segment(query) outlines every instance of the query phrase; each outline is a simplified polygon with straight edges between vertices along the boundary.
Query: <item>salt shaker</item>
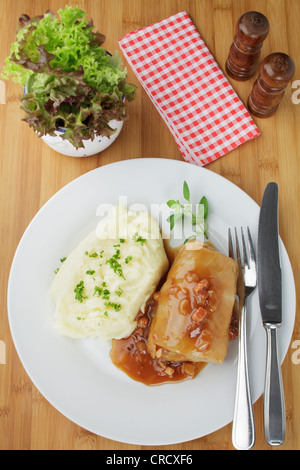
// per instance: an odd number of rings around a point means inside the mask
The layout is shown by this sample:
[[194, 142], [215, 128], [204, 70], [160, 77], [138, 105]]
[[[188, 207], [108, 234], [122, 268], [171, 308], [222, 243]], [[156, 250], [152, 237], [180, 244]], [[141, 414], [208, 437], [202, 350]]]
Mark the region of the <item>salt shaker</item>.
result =
[[253, 86], [251, 93], [248, 99], [248, 110], [254, 115], [261, 118], [273, 115], [276, 111], [284, 95], [285, 90], [295, 71], [295, 66], [293, 60], [287, 55], [283, 53], [272, 53], [265, 58], [262, 63], [259, 75]]
[[230, 49], [225, 68], [228, 75], [235, 80], [243, 81], [249, 79], [254, 75], [263, 43], [269, 32], [269, 23], [266, 17], [262, 14], [256, 11], [250, 11], [243, 14], [239, 19], [236, 26], [235, 37]]

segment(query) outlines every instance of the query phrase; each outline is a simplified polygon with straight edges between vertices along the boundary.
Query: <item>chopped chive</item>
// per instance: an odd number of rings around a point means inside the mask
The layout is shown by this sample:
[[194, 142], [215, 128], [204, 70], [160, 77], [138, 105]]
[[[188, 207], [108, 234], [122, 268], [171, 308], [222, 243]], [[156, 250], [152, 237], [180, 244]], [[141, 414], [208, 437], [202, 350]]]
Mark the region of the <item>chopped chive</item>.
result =
[[142, 246], [146, 243], [146, 239], [145, 239], [138, 235], [140, 234], [137, 232], [133, 235], [132, 239], [136, 242], [140, 242]]
[[91, 275], [93, 275], [95, 272], [95, 270], [88, 270], [87, 269], [86, 274]]
[[84, 302], [82, 301], [88, 297], [83, 295], [84, 293], [85, 286], [84, 285], [84, 281], [80, 281], [76, 286], [74, 290], [75, 296], [75, 300], [78, 300], [80, 302]]
[[115, 251], [117, 252], [111, 257], [115, 259], [120, 259], [120, 250], [119, 249]]
[[116, 312], [119, 312], [121, 309], [121, 305], [119, 304], [117, 304], [113, 302], [105, 302], [104, 306], [105, 304], [105, 306], [113, 308]]
[[123, 291], [120, 286], [119, 289], [116, 291], [115, 292], [116, 295], [120, 297], [122, 295]]
[[96, 295], [96, 294], [100, 297], [102, 295], [103, 289], [97, 286], [96, 286], [94, 290], [94, 294], [92, 295]]
[[116, 273], [118, 276], [123, 278], [124, 279], [125, 279], [123, 273], [121, 266], [118, 262], [114, 257], [112, 257], [106, 261], [106, 264], [109, 264], [111, 269], [113, 269], [114, 273]]

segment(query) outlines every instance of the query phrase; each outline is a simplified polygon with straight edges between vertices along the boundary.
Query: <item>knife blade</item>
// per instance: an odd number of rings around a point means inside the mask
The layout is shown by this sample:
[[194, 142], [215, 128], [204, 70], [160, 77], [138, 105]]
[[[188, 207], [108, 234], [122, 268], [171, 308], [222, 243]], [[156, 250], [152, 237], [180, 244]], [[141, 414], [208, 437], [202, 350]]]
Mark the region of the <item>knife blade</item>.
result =
[[285, 437], [285, 406], [280, 361], [278, 346], [278, 331], [282, 322], [282, 288], [279, 246], [278, 219], [278, 185], [272, 181], [266, 186], [263, 197], [259, 217], [257, 260], [258, 268], [258, 294], [262, 320], [267, 336], [267, 348], [264, 395], [264, 420], [265, 436], [266, 440], [269, 445], [282, 445]]
[[281, 276], [281, 272], [278, 241], [278, 187], [276, 183], [271, 182], [267, 186], [264, 193], [259, 216], [258, 249], [258, 283], [260, 307], [263, 323], [281, 324], [282, 318], [282, 312], [281, 307], [282, 299]]

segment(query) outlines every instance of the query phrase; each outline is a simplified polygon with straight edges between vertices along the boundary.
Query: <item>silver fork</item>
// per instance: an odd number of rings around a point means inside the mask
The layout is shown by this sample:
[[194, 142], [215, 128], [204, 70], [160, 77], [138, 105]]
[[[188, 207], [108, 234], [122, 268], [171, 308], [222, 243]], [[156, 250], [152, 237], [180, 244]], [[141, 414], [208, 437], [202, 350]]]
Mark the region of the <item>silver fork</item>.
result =
[[248, 251], [247, 248], [243, 228], [241, 228], [241, 233], [243, 252], [243, 256], [241, 256], [237, 231], [235, 227], [235, 233], [236, 257], [234, 253], [232, 238], [230, 228], [228, 234], [229, 256], [237, 261], [239, 267], [239, 271], [237, 285], [237, 294], [239, 301], [239, 336], [238, 359], [238, 368], [235, 405], [232, 434], [232, 439], [234, 447], [239, 450], [247, 450], [253, 448], [255, 441], [255, 428], [249, 380], [247, 352], [247, 334], [246, 329], [247, 307], [247, 298], [252, 293], [255, 288], [257, 283], [256, 266], [256, 260], [254, 248], [249, 227], [247, 227]]

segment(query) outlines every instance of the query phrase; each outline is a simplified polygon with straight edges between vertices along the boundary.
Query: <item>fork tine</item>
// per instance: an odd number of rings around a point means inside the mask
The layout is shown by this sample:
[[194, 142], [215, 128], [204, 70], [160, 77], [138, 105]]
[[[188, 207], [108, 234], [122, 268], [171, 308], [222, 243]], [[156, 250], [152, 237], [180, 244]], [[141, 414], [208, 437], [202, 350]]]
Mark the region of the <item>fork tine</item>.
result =
[[242, 226], [241, 228], [242, 245], [243, 249], [243, 256], [244, 266], [248, 266], [249, 267], [247, 252], [247, 250], [245, 240], [243, 228]]
[[242, 265], [242, 264], [240, 252], [239, 242], [238, 239], [237, 230], [235, 227], [235, 235], [236, 251], [236, 256], [238, 264], [240, 264], [241, 267]]
[[232, 238], [231, 231], [229, 227], [228, 232], [228, 254], [230, 258], [234, 259], [234, 254]]
[[250, 261], [250, 266], [251, 266], [255, 265], [256, 261], [255, 252], [253, 243], [251, 235], [250, 229], [251, 228], [247, 227], [247, 231], [249, 247]]

